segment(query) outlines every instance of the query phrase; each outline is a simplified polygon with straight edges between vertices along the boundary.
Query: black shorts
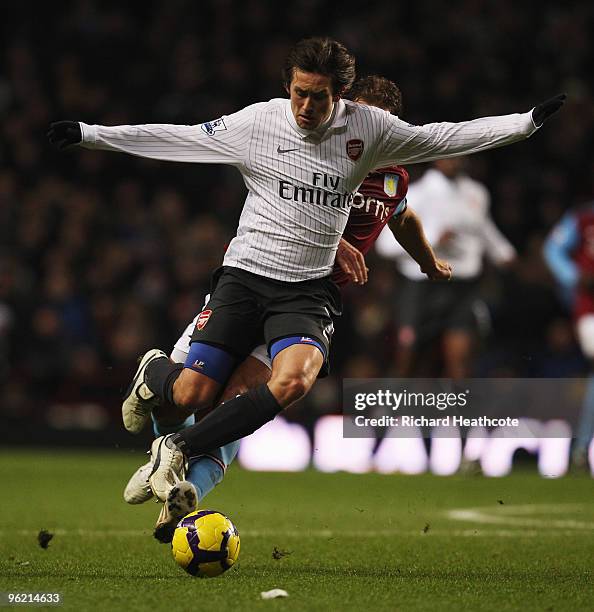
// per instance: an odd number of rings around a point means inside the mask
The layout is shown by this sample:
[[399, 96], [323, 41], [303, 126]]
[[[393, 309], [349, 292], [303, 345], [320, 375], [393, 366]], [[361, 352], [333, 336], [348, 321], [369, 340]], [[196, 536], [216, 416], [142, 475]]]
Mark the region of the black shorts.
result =
[[477, 280], [455, 280], [448, 282], [424, 281], [412, 281], [408, 279], [404, 279], [399, 289], [397, 300], [397, 317], [400, 330], [408, 327], [414, 334], [414, 344], [419, 345], [434, 339], [445, 331], [462, 330], [475, 331], [477, 327], [476, 305], [480, 300]]
[[319, 376], [327, 376], [329, 369], [328, 357], [333, 330], [332, 316], [340, 316], [342, 307], [339, 289], [328, 277], [293, 283], [269, 279], [235, 267], [222, 267], [215, 272], [209, 301], [199, 320], [192, 336], [192, 342], [200, 342], [221, 347], [240, 359], [244, 359], [256, 346], [265, 342], [269, 350], [273, 341], [292, 336], [307, 336], [317, 340], [325, 349], [324, 364]]

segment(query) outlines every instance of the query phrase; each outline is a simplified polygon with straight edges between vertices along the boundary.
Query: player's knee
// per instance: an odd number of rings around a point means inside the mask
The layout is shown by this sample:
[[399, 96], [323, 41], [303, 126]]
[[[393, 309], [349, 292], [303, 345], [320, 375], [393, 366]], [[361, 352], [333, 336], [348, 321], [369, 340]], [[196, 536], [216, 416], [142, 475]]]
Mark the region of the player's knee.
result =
[[212, 407], [213, 399], [210, 393], [202, 387], [198, 385], [186, 384], [179, 380], [175, 383], [173, 396], [175, 403], [179, 408], [189, 414], [199, 411], [207, 410]]
[[280, 405], [286, 407], [303, 398], [308, 392], [311, 387], [312, 383], [307, 375], [302, 374], [298, 375], [290, 376], [275, 379], [271, 379], [269, 387]]

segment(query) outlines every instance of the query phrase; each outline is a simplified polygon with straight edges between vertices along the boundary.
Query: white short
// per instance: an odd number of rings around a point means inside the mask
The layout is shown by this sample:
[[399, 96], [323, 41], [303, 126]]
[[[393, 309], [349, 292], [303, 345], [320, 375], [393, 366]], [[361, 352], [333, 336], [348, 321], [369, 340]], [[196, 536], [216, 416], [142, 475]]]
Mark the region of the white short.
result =
[[584, 355], [590, 359], [594, 359], [594, 314], [587, 314], [582, 316], [577, 320], [576, 327], [576, 333], [579, 344]]
[[[194, 318], [187, 326], [175, 344], [170, 356], [173, 361], [177, 363], [184, 363], [188, 355], [190, 348], [191, 339], [200, 312]], [[250, 355], [264, 364], [267, 368], [271, 370], [271, 361], [265, 344], [261, 344], [253, 349]], [[203, 310], [209, 300], [210, 295], [206, 295]]]

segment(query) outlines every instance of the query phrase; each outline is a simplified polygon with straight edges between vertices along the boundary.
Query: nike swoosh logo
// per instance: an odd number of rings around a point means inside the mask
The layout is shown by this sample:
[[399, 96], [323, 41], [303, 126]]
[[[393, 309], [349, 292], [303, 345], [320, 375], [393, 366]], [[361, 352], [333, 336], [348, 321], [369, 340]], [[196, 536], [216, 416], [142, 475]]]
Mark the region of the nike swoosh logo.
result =
[[297, 151], [299, 150], [299, 148], [281, 149], [280, 144], [277, 148], [277, 153], [280, 154]]

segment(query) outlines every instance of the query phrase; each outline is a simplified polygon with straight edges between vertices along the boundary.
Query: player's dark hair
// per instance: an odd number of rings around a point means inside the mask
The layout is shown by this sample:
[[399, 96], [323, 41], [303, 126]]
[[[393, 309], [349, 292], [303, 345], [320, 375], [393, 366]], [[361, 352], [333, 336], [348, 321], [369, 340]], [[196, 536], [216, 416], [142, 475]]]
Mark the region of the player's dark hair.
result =
[[292, 48], [287, 57], [282, 73], [284, 85], [288, 89], [292, 80], [295, 69], [330, 77], [332, 85], [332, 93], [341, 95], [349, 89], [355, 78], [355, 59], [342, 44], [329, 38], [315, 37], [301, 40]]
[[354, 100], [361, 99], [368, 103], [388, 110], [391, 114], [400, 116], [403, 111], [402, 93], [395, 83], [383, 77], [376, 75], [371, 75], [359, 79], [354, 83], [348, 95], [349, 99]]

